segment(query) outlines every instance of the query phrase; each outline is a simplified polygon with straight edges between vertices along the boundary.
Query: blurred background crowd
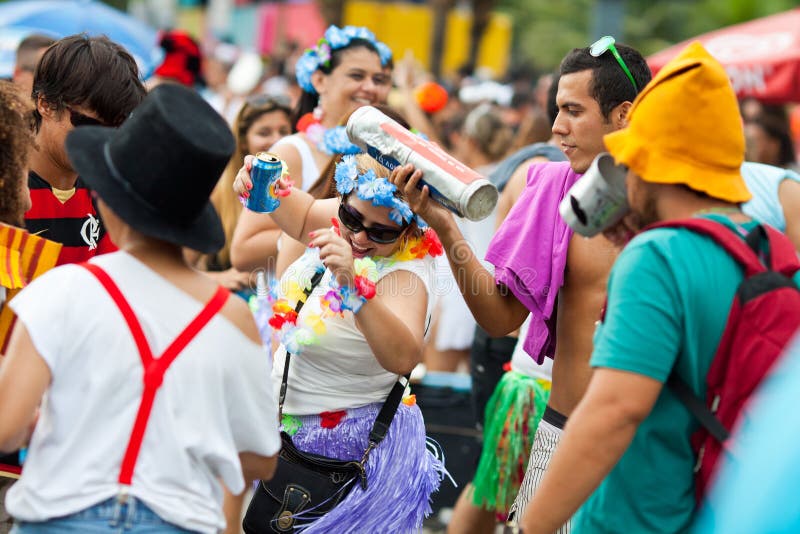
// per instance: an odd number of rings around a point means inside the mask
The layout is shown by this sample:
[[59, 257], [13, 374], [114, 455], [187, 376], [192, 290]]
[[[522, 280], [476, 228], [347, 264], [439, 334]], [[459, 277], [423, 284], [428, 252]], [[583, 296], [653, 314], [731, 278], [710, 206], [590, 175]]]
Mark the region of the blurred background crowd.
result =
[[[238, 147], [212, 198], [221, 216], [228, 242], [217, 255], [192, 257], [195, 266], [212, 272], [228, 288], [246, 294], [254, 285], [247, 267], [264, 266], [264, 257], [231, 259], [231, 248], [242, 209], [230, 186], [245, 154], [263, 152], [299, 129], [295, 112], [303, 92], [296, 79], [295, 64], [307, 47], [314, 46], [329, 24], [367, 26], [394, 51], [394, 61], [386, 67], [387, 81], [365, 103], [390, 105], [416, 130], [445, 148], [451, 155], [489, 178], [509, 179], [510, 172], [494, 172], [503, 161], [529, 146], [546, 147], [552, 138], [554, 72], [565, 53], [574, 47], [587, 45], [603, 35], [612, 35], [644, 52], [654, 72], [676, 53], [670, 46], [700, 34], [710, 51], [725, 65], [739, 96], [749, 160], [796, 171], [800, 142], [800, 92], [796, 72], [800, 71], [800, 11], [791, 0], [683, 0], [665, 3], [642, 0], [574, 0], [567, 5], [543, 0], [440, 0], [399, 2], [356, 0], [269, 2], [246, 0], [110, 0], [104, 3], [90, 0], [0, 2], [0, 78], [13, 79], [29, 95], [36, 61], [53, 40], [81, 31], [107, 35], [133, 53], [148, 89], [162, 83], [178, 83], [196, 89], [230, 124]], [[454, 389], [469, 390], [470, 349], [476, 339], [476, 325], [453, 280], [437, 288], [438, 303], [420, 375], [437, 376]], [[482, 258], [496, 227], [525, 183], [512, 179], [509, 194], [501, 198], [497, 216], [478, 224], [464, 221], [462, 231]], [[318, 105], [332, 115], [342, 115], [351, 110], [330, 100]], [[532, 151], [504, 170], [528, 167], [520, 163], [534, 157], [558, 158]], [[751, 20], [749, 29], [724, 29]], [[446, 263], [441, 263], [442, 280], [450, 276]], [[294, 176], [305, 190], [312, 182]], [[281, 269], [270, 263], [267, 272]], [[251, 236], [239, 230], [243, 241]], [[435, 428], [436, 419], [425, 415]]]

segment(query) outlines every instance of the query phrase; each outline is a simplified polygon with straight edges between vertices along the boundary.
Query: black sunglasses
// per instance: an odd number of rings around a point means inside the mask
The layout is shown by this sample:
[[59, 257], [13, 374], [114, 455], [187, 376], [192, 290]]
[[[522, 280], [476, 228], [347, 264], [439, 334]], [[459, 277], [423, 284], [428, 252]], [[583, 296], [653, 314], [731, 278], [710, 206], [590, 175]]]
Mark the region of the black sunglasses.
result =
[[73, 127], [86, 126], [107, 126], [103, 121], [91, 117], [79, 112], [68, 106], [65, 108], [69, 111], [70, 117], [70, 121]]
[[387, 244], [394, 243], [400, 236], [405, 228], [399, 228], [365, 227], [362, 222], [363, 217], [359, 212], [343, 202], [339, 205], [338, 216], [341, 222], [346, 228], [352, 232], [357, 233], [364, 231], [368, 239], [374, 243], [383, 244]]

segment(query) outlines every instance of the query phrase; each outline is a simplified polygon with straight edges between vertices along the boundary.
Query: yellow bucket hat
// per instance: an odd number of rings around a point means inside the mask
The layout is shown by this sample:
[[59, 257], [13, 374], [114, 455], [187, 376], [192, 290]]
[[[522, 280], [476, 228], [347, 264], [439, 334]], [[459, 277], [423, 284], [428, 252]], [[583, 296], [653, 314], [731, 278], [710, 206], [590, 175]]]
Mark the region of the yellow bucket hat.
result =
[[744, 133], [736, 97], [725, 70], [697, 41], [688, 46], [659, 72], [637, 97], [629, 112], [627, 128], [604, 136], [605, 145], [617, 162], [625, 165], [647, 182], [670, 184], [682, 184], [715, 198], [734, 203], [747, 202], [751, 197], [740, 172], [745, 150]]

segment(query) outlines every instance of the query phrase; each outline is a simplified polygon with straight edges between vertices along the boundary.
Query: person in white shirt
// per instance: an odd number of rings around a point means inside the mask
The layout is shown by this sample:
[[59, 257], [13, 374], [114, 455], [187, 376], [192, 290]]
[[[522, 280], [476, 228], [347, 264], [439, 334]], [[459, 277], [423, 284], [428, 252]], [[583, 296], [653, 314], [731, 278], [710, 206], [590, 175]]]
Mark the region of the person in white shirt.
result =
[[28, 453], [21, 478], [8, 493], [6, 507], [17, 521], [13, 531], [20, 534], [54, 532], [218, 532], [225, 527], [221, 506], [224, 487], [241, 494], [247, 481], [272, 476], [280, 446], [276, 406], [269, 381], [270, 365], [247, 305], [203, 274], [190, 268], [183, 259], [182, 246], [211, 254], [223, 245], [225, 233], [208, 198], [235, 145], [225, 121], [195, 92], [172, 83], [156, 87], [120, 129], [96, 126], [75, 128], [66, 138], [67, 152], [75, 168], [97, 194], [100, 212], [119, 251], [93, 259], [90, 263], [61, 266], [36, 279], [9, 303], [18, 318], [0, 373], [0, 450], [12, 450], [28, 441]]

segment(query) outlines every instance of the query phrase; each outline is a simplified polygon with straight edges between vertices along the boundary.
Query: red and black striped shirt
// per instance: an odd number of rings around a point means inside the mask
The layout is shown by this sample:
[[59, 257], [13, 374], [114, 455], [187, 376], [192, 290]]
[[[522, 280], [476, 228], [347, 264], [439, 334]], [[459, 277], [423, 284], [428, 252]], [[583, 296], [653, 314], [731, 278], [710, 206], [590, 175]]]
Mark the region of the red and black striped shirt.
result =
[[49, 183], [32, 171], [28, 173], [32, 207], [25, 215], [25, 224], [28, 231], [64, 245], [56, 265], [84, 262], [97, 255], [117, 250], [104, 229], [90, 191], [78, 177], [73, 196], [63, 203], [55, 196]]

